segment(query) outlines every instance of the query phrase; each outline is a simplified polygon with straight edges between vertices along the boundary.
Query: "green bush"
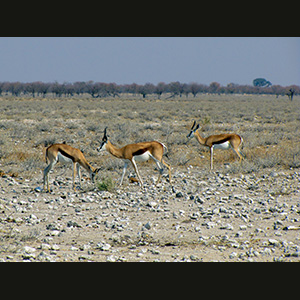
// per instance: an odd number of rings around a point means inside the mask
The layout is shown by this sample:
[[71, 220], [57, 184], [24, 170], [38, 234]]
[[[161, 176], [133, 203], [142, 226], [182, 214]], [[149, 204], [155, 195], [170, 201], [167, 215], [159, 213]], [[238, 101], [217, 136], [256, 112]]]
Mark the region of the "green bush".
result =
[[107, 191], [112, 192], [115, 188], [116, 184], [115, 183], [111, 177], [108, 177], [104, 178], [100, 181], [97, 182], [97, 188], [101, 191]]

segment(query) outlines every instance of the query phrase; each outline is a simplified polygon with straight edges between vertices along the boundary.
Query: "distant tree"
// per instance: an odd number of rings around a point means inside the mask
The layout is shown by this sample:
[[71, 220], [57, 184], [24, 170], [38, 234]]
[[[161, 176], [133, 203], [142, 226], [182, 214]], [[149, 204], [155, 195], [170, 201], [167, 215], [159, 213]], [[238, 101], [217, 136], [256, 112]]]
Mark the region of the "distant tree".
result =
[[138, 93], [140, 93], [143, 97], [144, 98], [145, 98], [147, 94], [152, 94], [154, 91], [155, 87], [154, 85], [150, 83], [146, 83], [145, 85], [139, 85], [138, 89]]
[[172, 82], [168, 84], [168, 90], [172, 93], [171, 97], [173, 97], [179, 95], [180, 95], [180, 98], [183, 90], [182, 85], [179, 81], [175, 81], [177, 82]]
[[33, 98], [34, 96], [35, 98], [35, 94], [37, 86], [35, 82], [30, 82], [32, 83], [25, 83], [24, 86], [24, 93], [31, 93]]
[[198, 92], [203, 93], [207, 93], [208, 91], [208, 86], [203, 84], [199, 84], [199, 88], [201, 90]]
[[93, 83], [95, 82], [90, 81], [87, 86], [87, 93], [89, 93], [93, 98], [97, 98], [101, 96], [105, 93], [104, 86], [104, 84], [100, 82]]
[[285, 90], [281, 87], [283, 86], [277, 85], [272, 85], [272, 87], [270, 87], [271, 92], [269, 93], [274, 94], [275, 94], [278, 99], [279, 94], [280, 95], [284, 95], [285, 94]]
[[70, 97], [74, 96], [75, 90], [75, 89], [72, 83], [68, 83], [67, 82], [63, 83], [63, 92], [65, 95], [66, 96], [70, 96]]
[[106, 94], [114, 97], [117, 96], [119, 96], [120, 86], [119, 86], [115, 83], [109, 83], [105, 85], [105, 88]]
[[183, 83], [182, 85], [181, 83], [180, 95], [183, 94], [187, 97], [188, 97], [188, 95], [190, 92], [190, 88], [189, 84]]
[[193, 95], [195, 98], [196, 96], [200, 91], [201, 90], [199, 84], [198, 84], [194, 82], [189, 85], [189, 90]]
[[73, 82], [74, 92], [79, 95], [87, 92], [87, 83], [85, 82], [75, 82], [74, 84]]
[[64, 87], [61, 83], [60, 85], [56, 80], [54, 83], [52, 83], [49, 89], [53, 94], [54, 92], [57, 97], [61, 97], [61, 96], [64, 92]]
[[257, 78], [253, 80], [253, 85], [257, 87], [261, 87], [270, 86], [273, 84], [271, 82], [266, 80], [267, 79], [261, 78]]
[[133, 84], [127, 84], [123, 85], [123, 91], [127, 93], [137, 94], [138, 92], [139, 85], [135, 83], [131, 83]]
[[49, 83], [38, 82], [37, 87], [37, 93], [42, 95], [44, 99], [45, 96], [48, 92], [50, 88], [51, 84]]
[[8, 94], [9, 90], [9, 84], [11, 83], [7, 82], [3, 82], [2, 85], [2, 92], [5, 92], [6, 96]]
[[160, 99], [161, 95], [165, 92], [166, 92], [167, 87], [165, 83], [164, 82], [159, 82], [155, 87], [154, 89], [154, 93], [158, 95], [158, 99]]
[[210, 83], [210, 84], [208, 89], [210, 93], [218, 93], [220, 88], [220, 84], [217, 82], [214, 82]]
[[8, 91], [11, 92], [12, 95], [17, 97], [20, 96], [21, 92], [23, 92], [25, 89], [25, 87], [23, 83], [17, 82], [10, 82], [12, 83], [8, 83]]
[[233, 93], [237, 93], [237, 89], [238, 85], [234, 83], [229, 83], [228, 85], [227, 83], [226, 89], [226, 93], [233, 94]]

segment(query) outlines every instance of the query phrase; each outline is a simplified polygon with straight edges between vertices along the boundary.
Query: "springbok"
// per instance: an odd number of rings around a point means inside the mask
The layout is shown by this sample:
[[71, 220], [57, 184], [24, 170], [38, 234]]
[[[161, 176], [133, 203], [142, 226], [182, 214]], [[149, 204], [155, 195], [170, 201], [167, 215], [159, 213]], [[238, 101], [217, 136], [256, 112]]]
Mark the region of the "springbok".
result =
[[136, 173], [139, 180], [141, 186], [143, 186], [143, 182], [140, 176], [136, 163], [136, 161], [141, 161], [143, 162], [148, 160], [151, 158], [156, 164], [159, 170], [159, 176], [156, 182], [156, 186], [158, 184], [161, 178], [163, 171], [163, 165], [167, 167], [169, 171], [169, 182], [171, 182], [171, 169], [170, 165], [165, 162], [162, 157], [163, 157], [164, 149], [166, 149], [165, 145], [161, 143], [156, 141], [135, 143], [136, 144], [129, 144], [121, 148], [118, 148], [112, 144], [108, 139], [107, 130], [107, 126], [104, 130], [104, 135], [100, 145], [97, 149], [99, 152], [105, 150], [115, 157], [124, 161], [124, 166], [122, 175], [120, 183], [120, 187], [122, 185], [125, 173], [129, 162], [131, 163]]
[[100, 168], [95, 168], [90, 165], [87, 161], [83, 154], [78, 148], [74, 148], [64, 143], [62, 144], [53, 144], [46, 149], [45, 159], [46, 157], [46, 163], [50, 162], [48, 166], [44, 170], [43, 174], [44, 190], [47, 182], [47, 191], [50, 192], [49, 183], [49, 173], [56, 163], [60, 162], [64, 164], [69, 163], [73, 163], [73, 188], [75, 191], [75, 177], [76, 169], [77, 167], [77, 172], [79, 179], [79, 184], [81, 188], [81, 182], [80, 165], [89, 172], [92, 182], [94, 182], [95, 175], [99, 172]]
[[233, 133], [229, 134], [225, 134], [213, 135], [206, 137], [208, 138], [203, 138], [200, 134], [198, 130], [200, 126], [199, 125], [198, 123], [196, 127], [196, 121], [194, 121], [189, 134], [187, 136], [188, 139], [195, 137], [199, 143], [199, 144], [207, 147], [210, 148], [210, 168], [212, 171], [213, 167], [213, 153], [214, 149], [218, 149], [225, 150], [232, 148], [238, 156], [241, 162], [244, 157], [245, 159], [245, 156], [239, 149], [243, 141], [242, 137], [239, 135]]

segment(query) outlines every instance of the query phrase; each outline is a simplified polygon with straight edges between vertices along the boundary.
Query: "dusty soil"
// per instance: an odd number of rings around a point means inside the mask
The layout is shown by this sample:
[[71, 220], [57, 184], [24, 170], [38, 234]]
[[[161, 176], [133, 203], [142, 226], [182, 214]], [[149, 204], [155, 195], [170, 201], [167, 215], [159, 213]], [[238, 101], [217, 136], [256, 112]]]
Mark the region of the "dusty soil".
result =
[[68, 181], [63, 181], [61, 176], [54, 176], [56, 181], [52, 193], [36, 192], [33, 187], [38, 186], [39, 182], [22, 181], [9, 177], [1, 178], [1, 245], [0, 260], [5, 261], [202, 261], [298, 261], [300, 253], [300, 206], [298, 189], [300, 177], [299, 170], [277, 173], [265, 170], [264, 174], [231, 176], [218, 173], [203, 173], [200, 168], [193, 167], [174, 171], [171, 185], [167, 181], [166, 175], [163, 182], [156, 187], [151, 183], [154, 179], [146, 168], [142, 168], [142, 175], [149, 175], [143, 190], [136, 184], [125, 184], [122, 189], [117, 189], [113, 192], [99, 191], [86, 181], [86, 192], [74, 192], [70, 189], [71, 177], [67, 177]]
[[[266, 153], [280, 153], [281, 140], [271, 145], [268, 136], [272, 136], [275, 126], [285, 131], [287, 137], [294, 130], [299, 130], [299, 120], [290, 116], [291, 128], [287, 119], [278, 126], [279, 113], [270, 112], [273, 116], [272, 122], [255, 121], [251, 113], [235, 127], [226, 120], [231, 128], [240, 129], [245, 137], [253, 137], [252, 132], [258, 134], [262, 130], [253, 131], [253, 126], [259, 122], [264, 126], [264, 141], [246, 141], [243, 150], [248, 158], [239, 166], [234, 155], [216, 150], [215, 171], [209, 171], [208, 150], [199, 150], [201, 146], [192, 141], [186, 146], [183, 142], [191, 124], [184, 125], [184, 117], [178, 117], [178, 123], [173, 135], [167, 125], [175, 124], [176, 113], [166, 119], [163, 127], [156, 127], [151, 118], [143, 124], [147, 134], [167, 143], [170, 156], [165, 160], [172, 164], [172, 179], [170, 184], [166, 170], [159, 185], [153, 186], [158, 174], [153, 163], [138, 164], [144, 183], [143, 189], [136, 183], [130, 183], [127, 176], [121, 189], [117, 185], [108, 191], [101, 191], [84, 176], [81, 189], [72, 190], [72, 172], [70, 167], [57, 166], [50, 174], [51, 193], [42, 192], [42, 170], [46, 166], [43, 155], [45, 139], [65, 139], [73, 146], [83, 145], [85, 155], [93, 164], [102, 168], [97, 180], [108, 177], [117, 182], [121, 179], [122, 164], [117, 163], [109, 154], [99, 155], [95, 150], [105, 125], [97, 124], [92, 128], [87, 115], [77, 110], [77, 121], [70, 121], [72, 111], [66, 117], [67, 129], [61, 119], [56, 127], [52, 115], [61, 110], [46, 113], [51, 126], [37, 113], [33, 116], [34, 100], [29, 103], [25, 101], [15, 100], [28, 108], [17, 115], [18, 120], [14, 119], [7, 113], [0, 126], [2, 137], [1, 143], [0, 212], [0, 261], [105, 261], [113, 262], [124, 261], [168, 261], [172, 262], [183, 261], [201, 262], [212, 261], [300, 261], [300, 196], [299, 192], [300, 170], [296, 150], [291, 150], [290, 159], [287, 151], [284, 159], [276, 155], [276, 160]], [[143, 140], [128, 124], [135, 122], [134, 128], [142, 126], [137, 117], [122, 123], [129, 108], [124, 105], [119, 125], [111, 123], [112, 141], [119, 145], [123, 137], [118, 135], [119, 129], [125, 129], [122, 133], [127, 143], [134, 138], [128, 138], [129, 133], [137, 139]], [[40, 100], [37, 110], [46, 111], [51, 102]], [[31, 130], [24, 138], [18, 130], [20, 126]], [[5, 99], [1, 103], [2, 107], [15, 104]], [[103, 104], [101, 110], [109, 111], [110, 103]], [[85, 112], [84, 99], [79, 99], [76, 105], [80, 104]], [[239, 110], [234, 106], [232, 113], [239, 114]], [[257, 146], [268, 150], [258, 152]], [[243, 127], [247, 121], [253, 125]], [[207, 131], [215, 129], [211, 124]], [[256, 158], [250, 154], [256, 151]], [[133, 174], [132, 167], [128, 174]]]

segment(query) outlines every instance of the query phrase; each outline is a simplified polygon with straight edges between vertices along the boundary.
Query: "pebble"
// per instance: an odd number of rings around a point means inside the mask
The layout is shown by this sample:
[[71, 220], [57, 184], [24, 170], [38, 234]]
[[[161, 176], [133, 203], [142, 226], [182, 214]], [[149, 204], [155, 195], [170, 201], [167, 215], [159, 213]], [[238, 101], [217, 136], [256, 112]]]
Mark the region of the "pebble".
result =
[[44, 250], [48, 250], [52, 248], [51, 247], [49, 244], [43, 243], [42, 245], [41, 243], [40, 249]]
[[280, 246], [280, 242], [278, 240], [274, 239], [269, 239], [268, 241], [270, 245], [277, 246], [277, 247]]
[[146, 206], [148, 206], [152, 208], [156, 207], [158, 204], [158, 203], [154, 201], [149, 201], [151, 202], [148, 202]]
[[29, 246], [24, 246], [23, 249], [24, 253], [29, 254], [34, 253], [36, 250], [37, 249]]
[[29, 260], [29, 262], [32, 258], [34, 260], [36, 257], [36, 248], [31, 247], [29, 246], [25, 246], [24, 248], [23, 246], [23, 251], [22, 256], [23, 260]]
[[284, 230], [300, 230], [300, 226], [296, 226], [290, 225], [291, 226], [287, 226], [282, 229]]
[[118, 259], [118, 257], [114, 255], [109, 255], [108, 257], [107, 255], [106, 261], [109, 262], [116, 262]]
[[43, 188], [41, 187], [37, 187], [33, 190], [36, 192], [41, 193], [43, 190]]
[[51, 246], [50, 249], [56, 251], [58, 251], [60, 248], [61, 247], [55, 244]]
[[148, 223], [144, 224], [144, 228], [146, 228], [148, 230], [152, 229], [151, 228], [151, 226], [150, 222], [146, 222]]
[[183, 197], [183, 193], [181, 192], [177, 192], [176, 194], [176, 198], [182, 198]]
[[103, 244], [100, 248], [100, 250], [104, 251], [108, 251], [111, 247], [111, 245], [107, 243]]
[[222, 229], [229, 230], [233, 230], [233, 226], [230, 224], [227, 224], [223, 225], [219, 228]]
[[209, 229], [214, 228], [217, 224], [214, 222], [210, 221], [202, 224], [208, 228], [206, 229]]
[[200, 215], [199, 212], [193, 212], [190, 216], [191, 219], [196, 220], [198, 219]]

